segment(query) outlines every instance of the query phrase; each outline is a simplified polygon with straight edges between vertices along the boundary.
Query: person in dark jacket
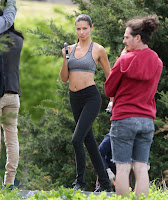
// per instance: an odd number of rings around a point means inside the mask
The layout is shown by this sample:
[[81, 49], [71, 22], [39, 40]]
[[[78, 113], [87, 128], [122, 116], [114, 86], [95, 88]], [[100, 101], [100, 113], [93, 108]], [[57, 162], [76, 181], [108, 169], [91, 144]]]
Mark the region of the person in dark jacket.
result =
[[[110, 133], [109, 133], [107, 134], [106, 134], [102, 142], [100, 143], [99, 147], [98, 147], [105, 167], [108, 175], [113, 187], [114, 192], [115, 190], [115, 182], [116, 168], [116, 164], [113, 162], [112, 157], [112, 151], [110, 137]], [[129, 185], [132, 189], [132, 180], [133, 178], [132, 174], [132, 170], [129, 177]], [[97, 178], [96, 183], [96, 189], [99, 185], [99, 183]]]
[[[111, 141], [110, 143], [110, 134], [108, 134], [110, 133], [106, 134], [103, 140], [100, 144], [98, 148], [104, 164], [106, 170], [112, 185], [113, 189], [114, 191], [115, 189], [115, 183], [114, 179], [115, 181], [116, 168], [115, 164], [112, 160]], [[97, 176], [96, 184], [96, 188], [100, 187], [99, 186], [99, 183], [98, 178]]]
[[14, 24], [3, 34], [8, 34], [8, 37], [13, 40], [13, 44], [7, 44], [8, 46], [8, 51], [1, 54], [3, 61], [5, 77], [5, 93], [0, 99], [0, 117], [6, 118], [5, 119], [5, 121], [0, 121], [0, 125], [1, 124], [4, 131], [4, 135], [6, 148], [7, 157], [6, 166], [5, 165], [6, 170], [4, 180], [4, 186], [8, 185], [10, 190], [14, 189], [14, 182], [19, 160], [19, 149], [18, 132], [17, 125], [18, 115], [20, 104], [19, 96], [21, 95], [19, 77], [19, 66], [20, 56], [23, 45], [23, 41], [24, 37], [23, 37], [22, 33], [16, 30], [15, 31]]
[[112, 183], [114, 179], [115, 179], [116, 169], [115, 163], [112, 160], [112, 155], [111, 146], [110, 137], [110, 133], [109, 133], [107, 134], [106, 134], [103, 140], [99, 146], [99, 150], [104, 163], [106, 169], [110, 180]]

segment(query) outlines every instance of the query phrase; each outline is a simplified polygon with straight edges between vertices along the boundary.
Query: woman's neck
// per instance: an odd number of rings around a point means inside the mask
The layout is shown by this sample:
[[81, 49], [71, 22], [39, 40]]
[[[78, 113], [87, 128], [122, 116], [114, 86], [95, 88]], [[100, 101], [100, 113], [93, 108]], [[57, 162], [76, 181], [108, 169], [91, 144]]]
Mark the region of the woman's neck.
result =
[[88, 40], [80, 40], [78, 44], [81, 48], [82, 47], [90, 46], [90, 45], [92, 41], [90, 37]]

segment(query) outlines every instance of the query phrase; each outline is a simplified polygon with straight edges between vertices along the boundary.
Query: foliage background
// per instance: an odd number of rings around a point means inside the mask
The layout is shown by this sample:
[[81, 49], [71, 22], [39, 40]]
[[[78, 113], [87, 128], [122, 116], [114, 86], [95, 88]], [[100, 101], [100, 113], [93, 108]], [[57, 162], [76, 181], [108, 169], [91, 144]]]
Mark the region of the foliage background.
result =
[[[77, 0], [73, 0], [78, 6], [71, 7], [46, 4], [42, 7], [43, 3], [29, 2], [22, 2], [19, 6], [21, 11], [16, 20], [16, 24], [18, 29], [22, 30], [25, 36], [24, 48], [22, 52], [20, 67], [21, 86], [22, 92], [19, 126], [20, 142], [20, 161], [17, 176], [20, 187], [31, 189], [49, 190], [61, 186], [70, 187], [75, 178], [75, 160], [72, 146], [71, 139], [75, 125], [73, 119], [69, 103], [68, 92], [68, 85], [60, 81], [59, 73], [62, 61], [61, 50], [65, 41], [72, 45], [76, 40], [74, 25], [75, 14], [86, 13], [90, 15], [93, 21], [94, 29], [92, 36], [93, 41], [98, 42], [106, 48], [111, 66], [113, 65], [123, 48], [122, 40], [125, 27], [124, 22], [131, 17], [139, 15], [157, 14], [161, 23], [159, 30], [155, 34], [150, 47], [158, 53], [163, 62], [164, 67], [156, 98], [158, 112], [155, 122], [157, 134], [155, 135], [151, 150], [150, 159], [151, 166], [150, 175], [151, 180], [157, 179], [161, 181], [163, 177], [163, 172], [166, 171], [168, 164], [168, 130], [164, 128], [167, 123], [168, 103], [167, 83], [168, 69], [167, 71], [168, 63], [167, 57], [168, 47], [168, 12], [167, 14], [168, 2], [165, 0], [160, 1], [150, 0], [120, 0], [93, 0], [87, 1]], [[102, 97], [102, 107], [100, 112], [94, 123], [94, 130], [96, 139], [99, 144], [110, 128], [109, 116], [104, 111], [109, 100], [104, 94], [104, 84], [105, 78], [102, 68], [99, 66], [97, 70], [95, 80]], [[86, 176], [87, 184], [87, 190], [93, 190], [95, 186], [96, 175], [87, 154]], [[25, 5], [31, 7], [30, 11], [21, 10]], [[41, 16], [37, 16], [33, 9], [38, 8]], [[38, 47], [38, 50], [33, 50]], [[50, 20], [52, 16], [53, 20]]]

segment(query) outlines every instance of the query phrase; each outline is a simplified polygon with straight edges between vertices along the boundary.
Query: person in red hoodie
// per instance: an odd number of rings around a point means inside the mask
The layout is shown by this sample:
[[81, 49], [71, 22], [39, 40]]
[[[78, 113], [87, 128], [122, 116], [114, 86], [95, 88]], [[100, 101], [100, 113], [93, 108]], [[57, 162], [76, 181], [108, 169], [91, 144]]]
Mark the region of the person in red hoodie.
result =
[[156, 111], [155, 98], [154, 98], [162, 71], [163, 65], [156, 52], [150, 49], [148, 45], [152, 38], [153, 32], [160, 26], [157, 16], [154, 15], [140, 18], [135, 18], [127, 22], [123, 42], [125, 46], [125, 54], [121, 55], [115, 63], [105, 83], [105, 93], [107, 97], [114, 97], [113, 102], [111, 121], [110, 138], [111, 136], [113, 160], [116, 164], [116, 191], [117, 195], [129, 195], [129, 176], [132, 164], [135, 177], [135, 193], [138, 198], [143, 192], [147, 198], [149, 190], [149, 180], [148, 171], [149, 165], [148, 161], [150, 149], [153, 140], [154, 130], [154, 120], [156, 116]]

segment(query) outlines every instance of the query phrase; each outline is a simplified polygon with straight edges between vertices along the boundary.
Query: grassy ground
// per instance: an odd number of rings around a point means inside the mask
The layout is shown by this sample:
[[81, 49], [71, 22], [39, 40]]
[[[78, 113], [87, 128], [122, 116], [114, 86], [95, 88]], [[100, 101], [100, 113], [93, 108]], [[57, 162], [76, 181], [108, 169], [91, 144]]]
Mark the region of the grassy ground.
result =
[[[49, 192], [41, 191], [42, 192], [36, 191], [29, 191], [29, 192], [25, 197], [24, 195], [24, 199], [31, 200], [40, 200], [44, 199], [51, 200], [96, 200], [144, 200], [148, 199], [142, 194], [142, 195], [139, 199], [135, 196], [134, 192], [131, 191], [129, 197], [125, 196], [121, 197], [122, 196], [116, 196], [116, 194], [112, 194], [104, 192], [98, 193], [99, 194], [85, 192], [77, 191], [75, 193], [73, 189], [72, 189], [60, 187], [57, 191], [53, 190]], [[164, 191], [160, 189], [157, 189], [153, 184], [150, 188], [149, 193], [148, 200], [167, 200], [168, 198], [168, 194], [166, 190]], [[0, 194], [0, 199], [5, 200], [21, 200], [23, 196], [16, 190], [12, 191], [13, 192], [4, 190]]]
[[59, 2], [58, 4], [45, 2], [37, 1], [23, 1], [17, 0], [17, 5], [18, 13], [17, 11], [16, 21], [21, 18], [26, 19], [27, 17], [32, 18], [39, 18], [43, 19], [50, 18], [56, 18], [58, 17], [58, 13], [57, 16], [55, 12], [54, 13], [54, 8], [64, 8], [64, 12], [67, 13], [71, 13], [78, 8], [77, 7], [76, 5], [64, 5], [66, 4], [61, 5], [59, 0], [58, 2]]
[[[25, 1], [17, 0], [17, 13], [15, 21], [15, 28], [21, 30], [25, 36], [26, 34], [27, 36], [27, 29], [36, 29], [37, 25], [37, 20], [39, 23], [44, 25], [47, 21], [52, 19], [55, 23], [57, 27], [63, 26], [66, 30], [71, 31], [75, 31], [75, 29], [73, 25], [67, 20], [66, 15], [73, 15], [77, 10], [77, 6], [75, 5], [70, 5], [50, 3], [46, 2], [36, 1]], [[60, 0], [57, 1], [60, 2]]]

